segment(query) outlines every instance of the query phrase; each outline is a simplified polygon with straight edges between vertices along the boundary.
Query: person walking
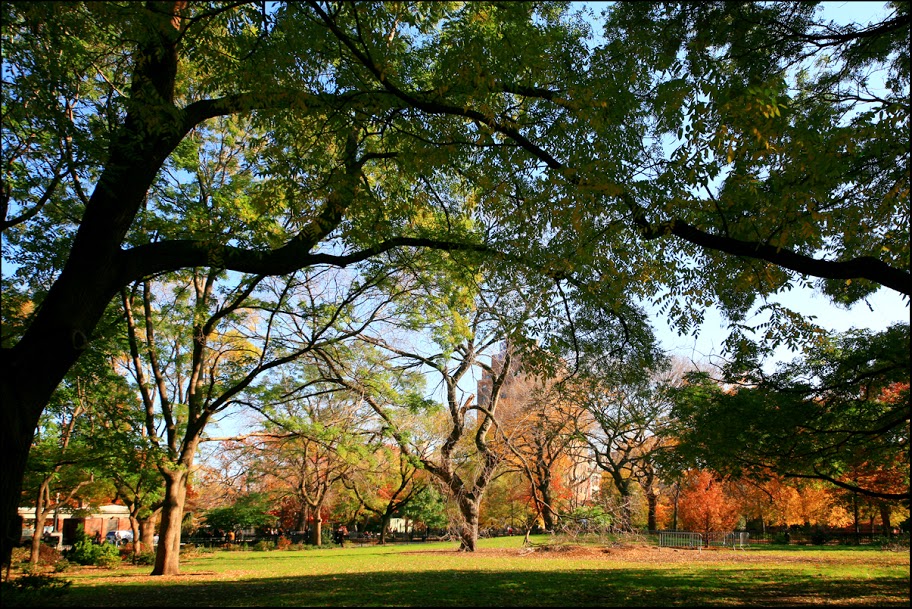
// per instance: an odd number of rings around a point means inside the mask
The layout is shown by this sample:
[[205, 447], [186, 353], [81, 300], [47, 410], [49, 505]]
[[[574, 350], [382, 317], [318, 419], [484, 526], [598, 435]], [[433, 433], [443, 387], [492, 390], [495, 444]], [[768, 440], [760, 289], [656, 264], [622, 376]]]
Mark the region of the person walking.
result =
[[345, 538], [347, 537], [348, 533], [347, 527], [341, 523], [337, 530], [336, 535], [336, 540], [339, 545], [344, 548]]

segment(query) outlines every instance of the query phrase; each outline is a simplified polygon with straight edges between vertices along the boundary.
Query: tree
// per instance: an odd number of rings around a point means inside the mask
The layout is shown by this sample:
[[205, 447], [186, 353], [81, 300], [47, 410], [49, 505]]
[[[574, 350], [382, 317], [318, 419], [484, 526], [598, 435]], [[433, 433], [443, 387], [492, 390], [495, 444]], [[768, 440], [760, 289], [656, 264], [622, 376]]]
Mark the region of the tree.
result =
[[[359, 396], [378, 416], [386, 433], [395, 439], [405, 457], [415, 460], [445, 488], [459, 509], [461, 521], [459, 525], [460, 551], [475, 551], [478, 537], [479, 511], [484, 493], [506, 454], [506, 448], [494, 438], [499, 433], [498, 408], [505, 380], [513, 374], [514, 349], [501, 346], [503, 340], [521, 340], [519, 332], [535, 299], [528, 295], [480, 288], [470, 280], [425, 286], [425, 292], [413, 292], [411, 300], [399, 305], [421, 312], [400, 323], [402, 329], [423, 330], [426, 341], [433, 340], [441, 352], [427, 354], [417, 347], [398, 344], [385, 337], [361, 336], [365, 349], [322, 354], [327, 379]], [[444, 401], [442, 412], [420, 392], [423, 386], [412, 371], [425, 369], [439, 377]], [[422, 411], [435, 416], [434, 429], [426, 436], [414, 433], [402, 425], [413, 413]], [[461, 384], [474, 369], [486, 374], [475, 393], [468, 394]]]
[[[131, 299], [125, 291], [123, 300], [128, 326], [134, 375], [146, 412], [145, 424], [149, 436], [163, 454], [157, 465], [166, 482], [161, 531], [155, 569], [156, 574], [177, 572], [184, 500], [195, 456], [211, 418], [249, 405], [267, 413], [271, 392], [284, 390], [273, 386], [274, 373], [322, 345], [333, 343], [360, 333], [383, 306], [383, 300], [368, 309], [375, 285], [385, 279], [385, 274], [339, 285], [335, 274], [317, 269], [276, 279], [253, 276], [242, 277], [236, 282], [227, 281], [219, 271], [197, 269], [169, 284], [162, 282], [157, 291], [150, 281], [143, 284], [141, 293], [143, 317], [133, 316]], [[296, 394], [293, 389], [289, 395], [276, 398], [288, 405]], [[170, 289], [174, 295], [170, 300], [165, 297]], [[364, 314], [353, 317], [353, 310]]]
[[507, 457], [508, 463], [522, 473], [530, 487], [531, 500], [536, 516], [541, 518], [545, 530], [553, 531], [560, 513], [562, 469], [567, 466], [571, 445], [578, 437], [576, 432], [582, 411], [564, 397], [555, 385], [555, 381], [543, 382], [520, 370], [508, 379], [503, 392], [502, 403], [501, 428], [505, 442], [510, 450]]
[[679, 516], [685, 530], [707, 533], [714, 532], [729, 532], [734, 529], [739, 517], [739, 509], [737, 503], [728, 496], [722, 483], [714, 477], [712, 472], [704, 470], [695, 470], [687, 473], [679, 501]]
[[43, 415], [31, 449], [25, 479], [25, 503], [35, 508], [35, 528], [31, 544], [30, 563], [37, 566], [45, 521], [52, 511], [72, 509], [76, 499], [84, 499], [94, 490], [103, 493], [109, 489], [97, 488], [105, 482], [106, 466], [114, 453], [112, 447], [104, 442], [104, 434], [99, 432], [96, 421], [106, 411], [129, 408], [135, 401], [123, 379], [114, 372], [110, 362], [111, 352], [117, 347], [116, 342], [99, 340], [94, 344], [92, 349], [67, 376]]
[[[374, 222], [383, 206], [360, 184], [371, 163], [388, 162], [395, 152], [361, 150], [364, 137], [381, 139], [385, 129], [358, 131], [339, 109], [348, 108], [393, 119], [403, 104], [365, 104], [345, 84], [324, 79], [334, 62], [319, 49], [327, 43], [311, 7], [287, 6], [271, 15], [255, 3], [236, 5], [153, 2], [127, 7], [107, 5], [4, 4], [3, 12], [4, 64], [4, 181], [2, 203], [5, 258], [18, 265], [16, 281], [5, 281], [4, 291], [27, 292], [36, 306], [2, 349], [3, 444], [11, 453], [2, 480], [3, 561], [8, 562], [14, 535], [15, 509], [31, 439], [40, 415], [56, 387], [90, 342], [109, 303], [125, 287], [159, 273], [203, 266], [264, 274], [282, 274], [320, 262], [345, 266], [397, 246], [475, 247], [475, 240], [443, 238], [406, 227], [413, 212], [393, 205], [398, 220], [385, 235]], [[242, 206], [220, 219], [230, 230], [219, 233], [207, 222], [193, 222], [192, 207], [147, 205], [149, 195], [171, 168], [179, 170], [181, 147], [195, 147], [194, 136], [210, 119], [249, 113], [265, 109], [262, 119], [271, 126], [272, 144], [265, 152], [285, 158], [261, 159], [275, 179], [248, 180]], [[302, 51], [313, 63], [293, 74], [275, 70], [275, 58]], [[334, 231], [347, 234], [336, 253], [313, 251]], [[299, 135], [309, 131], [318, 146], [310, 151]], [[332, 148], [339, 143], [345, 161], [336, 166]], [[246, 222], [267, 208], [277, 210], [259, 222]], [[390, 188], [386, 194], [394, 198], [403, 193]]]
[[[662, 441], [657, 438], [663, 419], [667, 416], [668, 406], [657, 378], [660, 370], [641, 370], [636, 378], [629, 376], [625, 379], [623, 374], [614, 377], [582, 379], [572, 391], [571, 397], [587, 414], [582, 418], [579, 430], [592, 450], [597, 466], [609, 475], [624, 507], [615, 527], [626, 528], [631, 526], [631, 501], [634, 485], [640, 482], [647, 494], [655, 492], [656, 472], [653, 454], [662, 449]], [[650, 505], [650, 524], [655, 525], [655, 503], [653, 495]]]
[[425, 532], [431, 529], [444, 529], [448, 523], [446, 511], [446, 499], [437, 489], [434, 484], [428, 484], [415, 494], [412, 499], [401, 511], [403, 517], [422, 524]]
[[160, 452], [148, 436], [148, 432], [144, 423], [145, 413], [134, 394], [122, 403], [103, 404], [92, 413], [91, 449], [98, 463], [95, 467], [98, 476], [112, 485], [114, 496], [128, 506], [133, 534], [133, 557], [138, 557], [144, 550], [153, 552], [158, 520], [163, 508], [164, 482], [158, 470]]
[[427, 485], [426, 476], [421, 476], [421, 471], [417, 465], [399, 450], [398, 446], [381, 446], [376, 447], [372, 455], [362, 461], [343, 482], [354, 494], [364, 509], [380, 518], [380, 543], [385, 544], [390, 521], [394, 514], [401, 513]]
[[[496, 415], [500, 390], [510, 370], [511, 355], [507, 353], [499, 363], [486, 364], [479, 361], [480, 356], [498, 342], [498, 337], [481, 337], [473, 331], [448, 357], [427, 356], [385, 345], [387, 351], [409, 362], [405, 366], [425, 365], [439, 373], [445, 388], [445, 410], [447, 414], [441, 437], [434, 441], [440, 444], [438, 454], [432, 455], [420, 446], [413, 446], [406, 431], [400, 427], [390, 407], [402, 407], [408, 404], [386, 404], [382, 393], [363, 382], [338, 376], [341, 383], [363, 394], [363, 398], [390, 427], [390, 432], [406, 455], [420, 460], [423, 468], [440, 481], [459, 508], [461, 519], [459, 528], [460, 550], [474, 552], [477, 544], [480, 506], [485, 491], [504, 455], [497, 450], [488, 435], [496, 424]], [[488, 371], [492, 379], [491, 390], [484, 401], [475, 402], [475, 395], [461, 396], [460, 380], [476, 365]], [[476, 315], [471, 324], [476, 327], [483, 315]], [[331, 370], [338, 375], [338, 369], [330, 363]]]
[[271, 489], [274, 495], [292, 497], [300, 508], [299, 530], [307, 528], [311, 515], [313, 522], [311, 544], [322, 545], [324, 511], [335, 490], [351, 475], [358, 463], [369, 456], [370, 422], [356, 401], [336, 388], [315, 382], [310, 372], [307, 376], [286, 380], [278, 397], [262, 404], [260, 408], [266, 419], [263, 431], [247, 439], [254, 449], [247, 455], [251, 461], [247, 475], [259, 478], [259, 484]]
[[739, 368], [728, 372], [740, 375], [739, 385], [716, 383], [703, 374], [691, 378], [691, 383], [677, 390], [673, 412], [678, 440], [676, 451], [692, 463], [700, 462], [721, 472], [765, 478], [767, 471], [789, 478], [818, 479], [865, 496], [892, 501], [909, 501], [908, 439], [909, 435], [909, 324], [898, 324], [878, 333], [857, 330], [831, 336], [770, 376], [759, 370], [749, 373]]
[[[15, 508], [32, 434], [53, 392], [93, 338], [106, 308], [122, 289], [152, 275], [202, 266], [272, 276], [324, 262], [344, 266], [401, 246], [501, 251], [506, 261], [522, 260], [542, 274], [580, 287], [575, 295], [616, 303], [670, 286], [669, 310], [686, 328], [707, 301], [719, 301], [738, 324], [755, 299], [814, 276], [837, 301], [856, 301], [880, 285], [910, 295], [908, 204], [908, 5], [899, 2], [881, 23], [828, 29], [813, 19], [814, 5], [709, 4], [672, 6], [617, 4], [605, 15], [605, 44], [588, 45], [589, 25], [557, 3], [283, 4], [174, 1], [137, 4], [5, 3], [2, 10], [4, 59], [2, 224], [5, 261], [18, 266], [3, 288], [33, 303], [34, 311], [17, 317], [1, 352], [2, 443], [11, 452], [0, 482], [4, 561], [9, 561]], [[224, 232], [212, 231], [187, 208], [149, 205], [148, 195], [170, 177], [181, 152], [211, 120], [229, 116], [249, 117], [262, 131], [247, 142], [264, 171], [241, 188], [240, 205], [220, 219]], [[798, 72], [798, 62], [826, 55], [834, 62], [813, 75]], [[448, 222], [476, 209], [477, 232]], [[656, 144], [679, 132], [681, 145], [668, 155]], [[871, 80], [881, 66], [889, 72], [885, 88]], [[720, 178], [720, 186], [698, 197], [711, 178]], [[696, 296], [679, 305], [674, 296]]]
[[234, 531], [269, 526], [275, 523], [276, 517], [270, 513], [272, 509], [272, 499], [266, 495], [255, 493], [250, 493], [238, 497], [232, 505], [228, 506], [213, 508], [204, 513], [205, 522], [212, 530]]

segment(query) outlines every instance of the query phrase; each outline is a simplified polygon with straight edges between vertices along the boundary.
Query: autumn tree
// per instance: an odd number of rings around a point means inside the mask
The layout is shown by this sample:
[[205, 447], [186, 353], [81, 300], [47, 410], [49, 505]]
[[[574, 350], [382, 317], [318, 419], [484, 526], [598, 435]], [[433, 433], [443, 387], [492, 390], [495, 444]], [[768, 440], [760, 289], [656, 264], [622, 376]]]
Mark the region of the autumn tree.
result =
[[556, 379], [543, 380], [520, 368], [507, 381], [502, 392], [500, 426], [502, 440], [508, 449], [506, 466], [520, 473], [529, 487], [529, 495], [536, 517], [520, 520], [534, 522], [540, 517], [545, 530], [553, 531], [565, 500], [566, 489], [562, 482], [573, 442], [578, 439], [578, 430], [583, 411], [570, 400], [565, 400], [560, 390], [555, 387]]
[[297, 529], [303, 530], [309, 527], [312, 519], [311, 544], [322, 545], [323, 518], [331, 499], [342, 490], [343, 482], [351, 477], [359, 464], [369, 458], [377, 436], [376, 423], [356, 397], [334, 385], [323, 381], [314, 362], [300, 359], [292, 366], [286, 367], [253, 405], [262, 417], [261, 430], [246, 437], [243, 458], [246, 479], [255, 481], [258, 488], [271, 493], [274, 501], [289, 499], [298, 507]]
[[[705, 533], [718, 532], [729, 532], [734, 529], [739, 517], [739, 505], [725, 493], [724, 484], [709, 470], [692, 470], [686, 476], [678, 503], [679, 516], [682, 527], [686, 530]], [[708, 537], [704, 542], [708, 544]]]

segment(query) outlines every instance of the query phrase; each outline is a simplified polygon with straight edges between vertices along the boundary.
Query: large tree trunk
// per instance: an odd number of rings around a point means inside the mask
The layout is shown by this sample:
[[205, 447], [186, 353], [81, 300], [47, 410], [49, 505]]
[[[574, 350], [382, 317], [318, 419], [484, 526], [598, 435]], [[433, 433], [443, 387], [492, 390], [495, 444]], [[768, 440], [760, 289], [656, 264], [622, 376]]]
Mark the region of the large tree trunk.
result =
[[299, 510], [297, 520], [296, 531], [306, 531], [309, 518], [309, 509], [305, 502], [302, 500], [303, 507]]
[[477, 545], [479, 521], [479, 509], [478, 502], [463, 495], [459, 498], [458, 503], [460, 511], [463, 521], [460, 525], [460, 546], [459, 551], [473, 552], [477, 549]]
[[386, 540], [387, 532], [389, 528], [389, 524], [392, 516], [390, 512], [385, 512], [381, 517], [381, 526], [379, 544], [385, 544]]
[[657, 515], [658, 495], [655, 491], [654, 487], [650, 485], [646, 492], [647, 508], [647, 527], [648, 531], [655, 531], [657, 528]]
[[880, 501], [878, 504], [881, 520], [882, 528], [882, 534], [892, 537], [891, 511], [888, 503], [884, 501]]
[[181, 527], [186, 496], [188, 476], [188, 469], [179, 468], [175, 470], [169, 470], [163, 473], [165, 480], [165, 497], [162, 507], [161, 528], [154, 569], [151, 575], [179, 575], [179, 566]]
[[619, 472], [612, 471], [611, 475], [620, 496], [621, 503], [620, 510], [620, 520], [617, 524], [616, 528], [625, 531], [629, 531], [632, 527], [632, 512], [630, 483], [629, 479], [625, 479]]
[[315, 513], [314, 522], [313, 538], [312, 541], [313, 545], [318, 546], [322, 546], [322, 517], [318, 508]]
[[[161, 164], [185, 134], [182, 121], [162, 121], [162, 112], [148, 118], [129, 112], [110, 142], [110, 154], [85, 210], [64, 267], [45, 297], [26, 332], [14, 347], [0, 350], [0, 443], [2, 447], [4, 467], [0, 469], [0, 559], [8, 566], [13, 548], [21, 534], [21, 522], [17, 513], [28, 455], [40, 416], [58, 385], [85, 349], [108, 304], [122, 286], [121, 245]], [[131, 87], [131, 99], [139, 106], [171, 108], [177, 61], [177, 49], [180, 21], [160, 11], [145, 10], [142, 15], [157, 27], [147, 40], [141, 42], [137, 53]], [[175, 3], [176, 13], [181, 13], [185, 3]]]
[[0, 545], [0, 559], [5, 567], [10, 565], [12, 549], [19, 544], [22, 532], [22, 519], [18, 513], [27, 461], [35, 430], [41, 413], [59, 379], [55, 380], [53, 386], [46, 393], [39, 390], [41, 383], [47, 379], [40, 379], [44, 371], [38, 361], [32, 369], [27, 366], [15, 366], [11, 357], [11, 350], [4, 349], [1, 353], [0, 369], [4, 370], [0, 384], [0, 447], [3, 457], [3, 466], [0, 470]]
[[551, 489], [550, 478], [542, 480], [539, 490], [541, 501], [541, 514], [544, 527], [546, 531], [553, 532], [555, 528], [556, 520], [555, 513], [552, 507], [553, 503], [553, 499], [551, 493]]

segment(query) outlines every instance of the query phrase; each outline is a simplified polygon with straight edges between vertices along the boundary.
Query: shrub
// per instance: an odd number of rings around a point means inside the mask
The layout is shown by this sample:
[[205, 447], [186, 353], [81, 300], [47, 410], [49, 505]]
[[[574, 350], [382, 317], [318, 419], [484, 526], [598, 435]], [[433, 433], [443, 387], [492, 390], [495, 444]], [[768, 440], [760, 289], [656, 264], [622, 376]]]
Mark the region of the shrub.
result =
[[54, 547], [42, 543], [39, 547], [39, 563], [46, 564], [52, 566], [56, 565], [57, 562], [62, 559], [61, 553]]
[[773, 535], [772, 543], [779, 544], [783, 545], [791, 542], [791, 537], [789, 533], [783, 532], [778, 532]]
[[276, 548], [280, 550], [285, 550], [291, 548], [292, 544], [291, 540], [283, 536], [279, 536], [276, 542]]
[[26, 574], [16, 579], [3, 581], [1, 586], [3, 603], [3, 607], [26, 606], [54, 606], [54, 600], [64, 595], [68, 590], [72, 582], [49, 575], [31, 574]]
[[253, 551], [269, 551], [274, 549], [275, 545], [272, 541], [262, 540], [253, 545]]
[[817, 529], [811, 532], [810, 536], [810, 540], [812, 544], [817, 545], [822, 545], [826, 544], [829, 539], [829, 537], [825, 531]]
[[71, 550], [65, 552], [64, 555], [67, 560], [83, 565], [93, 565], [111, 568], [118, 566], [121, 562], [120, 554], [118, 549], [115, 545], [106, 543], [99, 545], [88, 539], [84, 539], [76, 542]]
[[154, 565], [156, 553], [152, 551], [148, 551], [146, 552], [142, 552], [137, 555], [131, 555], [130, 558], [131, 562], [135, 565]]

